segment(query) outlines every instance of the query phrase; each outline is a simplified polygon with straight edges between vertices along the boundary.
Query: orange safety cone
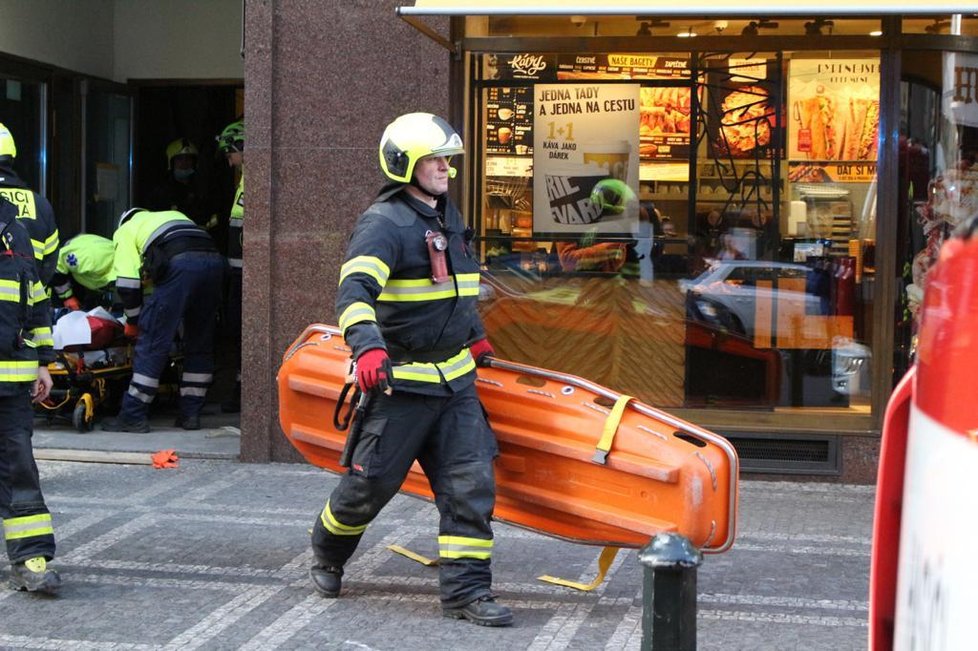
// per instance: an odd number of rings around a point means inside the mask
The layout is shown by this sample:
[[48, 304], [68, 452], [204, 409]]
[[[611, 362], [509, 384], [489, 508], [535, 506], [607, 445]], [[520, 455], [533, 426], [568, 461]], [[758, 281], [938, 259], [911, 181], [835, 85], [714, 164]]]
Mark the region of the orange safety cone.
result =
[[876, 499], [870, 582], [869, 649], [876, 651], [898, 648], [973, 648], [973, 605], [978, 602], [978, 558], [973, 547], [978, 527], [978, 411], [978, 236], [946, 241], [937, 263], [929, 273], [922, 310], [916, 363], [893, 392], [884, 419]]

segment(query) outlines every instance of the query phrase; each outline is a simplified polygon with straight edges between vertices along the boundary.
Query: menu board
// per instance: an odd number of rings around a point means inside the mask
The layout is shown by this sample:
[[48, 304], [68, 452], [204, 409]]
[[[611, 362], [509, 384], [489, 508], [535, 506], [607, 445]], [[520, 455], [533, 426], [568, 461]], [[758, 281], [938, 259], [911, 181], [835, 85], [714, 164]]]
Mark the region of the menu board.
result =
[[642, 160], [659, 160], [688, 159], [690, 150], [691, 102], [691, 89], [687, 87], [642, 87], [640, 91], [640, 156]]
[[690, 61], [689, 55], [671, 55], [663, 56], [640, 53], [627, 53], [545, 54], [531, 52], [484, 54], [481, 59], [481, 79], [486, 80], [509, 80], [514, 79], [544, 81], [610, 79], [687, 79], [691, 78]]
[[820, 161], [873, 161], [877, 159], [880, 83], [880, 65], [878, 57], [854, 59], [792, 59], [789, 65], [789, 159]]
[[486, 153], [510, 155], [532, 155], [533, 88], [527, 87], [494, 87], [485, 89], [486, 97]]
[[607, 54], [588, 53], [583, 54], [557, 55], [557, 80], [609, 79], [666, 79], [690, 77], [689, 56], [659, 56], [644, 54], [613, 53]]

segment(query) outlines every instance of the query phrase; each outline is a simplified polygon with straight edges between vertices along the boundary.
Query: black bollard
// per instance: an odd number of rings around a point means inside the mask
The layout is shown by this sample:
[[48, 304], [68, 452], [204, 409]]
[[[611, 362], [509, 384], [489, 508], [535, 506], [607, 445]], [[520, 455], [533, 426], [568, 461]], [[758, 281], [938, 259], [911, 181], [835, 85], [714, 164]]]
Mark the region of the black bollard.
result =
[[643, 631], [641, 649], [645, 651], [696, 651], [696, 593], [696, 569], [702, 562], [702, 554], [685, 537], [671, 533], [663, 533], [655, 536], [650, 543], [639, 552], [639, 560], [645, 568], [643, 582]]

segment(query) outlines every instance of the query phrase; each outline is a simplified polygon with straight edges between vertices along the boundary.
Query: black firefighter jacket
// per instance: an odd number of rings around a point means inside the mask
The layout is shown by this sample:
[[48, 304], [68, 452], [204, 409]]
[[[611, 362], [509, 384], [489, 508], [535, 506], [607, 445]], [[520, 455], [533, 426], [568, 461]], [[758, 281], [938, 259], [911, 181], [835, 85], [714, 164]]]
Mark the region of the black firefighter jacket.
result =
[[[392, 383], [395, 389], [431, 395], [445, 395], [470, 385], [475, 379], [475, 364], [468, 349], [469, 344], [484, 337], [484, 329], [476, 308], [479, 292], [479, 264], [469, 247], [468, 236], [459, 211], [446, 197], [440, 198], [436, 210], [410, 196], [400, 184], [386, 186], [374, 202], [359, 218], [355, 226], [341, 271], [336, 304], [339, 326], [356, 359], [365, 351], [377, 348], [386, 349], [394, 365]], [[449, 280], [443, 283], [433, 283], [426, 233], [439, 230], [448, 238], [447, 257]]]
[[41, 281], [45, 286], [49, 284], [56, 270], [59, 241], [59, 234], [52, 206], [46, 198], [30, 190], [10, 167], [0, 166], [0, 195], [18, 208], [18, 218], [28, 231], [33, 248], [33, 254], [37, 262], [37, 270]]
[[0, 395], [6, 395], [36, 380], [39, 363], [45, 365], [54, 359], [50, 307], [46, 292], [38, 277], [29, 235], [17, 215], [17, 208], [0, 195]]

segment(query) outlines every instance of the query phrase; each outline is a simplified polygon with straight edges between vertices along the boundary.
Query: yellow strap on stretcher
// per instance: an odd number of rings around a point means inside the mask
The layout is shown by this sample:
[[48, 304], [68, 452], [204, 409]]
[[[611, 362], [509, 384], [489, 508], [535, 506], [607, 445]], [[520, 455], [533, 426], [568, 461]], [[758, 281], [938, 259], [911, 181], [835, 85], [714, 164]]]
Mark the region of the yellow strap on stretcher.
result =
[[400, 554], [425, 566], [437, 566], [439, 563], [439, 559], [431, 559], [411, 551], [399, 545], [388, 545], [387, 548], [392, 552]]
[[621, 395], [613, 407], [605, 422], [602, 435], [597, 445], [591, 461], [602, 465], [606, 464], [608, 454], [611, 448], [626, 407], [627, 403], [634, 399], [632, 396], [625, 395]]
[[594, 580], [589, 584], [575, 582], [547, 575], [539, 576], [538, 580], [582, 591], [592, 591], [602, 583], [607, 572], [620, 549], [616, 547], [604, 547], [598, 559], [598, 573]]

